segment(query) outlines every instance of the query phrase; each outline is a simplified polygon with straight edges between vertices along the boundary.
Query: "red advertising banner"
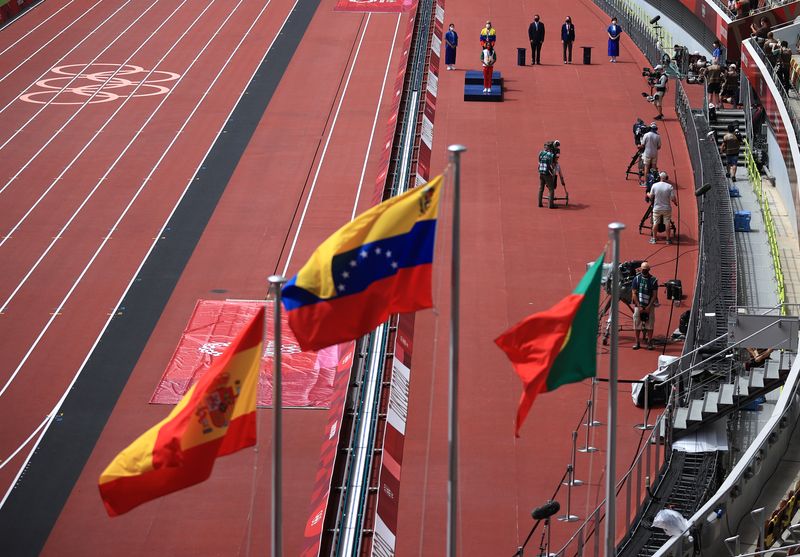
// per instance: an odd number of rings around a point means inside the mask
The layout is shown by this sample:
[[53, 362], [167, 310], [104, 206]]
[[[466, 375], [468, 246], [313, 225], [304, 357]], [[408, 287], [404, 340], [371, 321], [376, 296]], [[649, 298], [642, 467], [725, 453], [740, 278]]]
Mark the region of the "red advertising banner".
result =
[[[150, 402], [158, 404], [176, 404], [230, 343], [238, 332], [265, 302], [261, 301], [199, 300]], [[299, 407], [328, 408], [334, 395], [334, 379], [341, 362], [352, 350], [354, 342], [330, 347], [317, 352], [302, 352], [290, 330], [284, 312], [282, 321], [283, 407]], [[272, 327], [273, 303], [268, 303], [267, 308], [267, 339], [259, 381], [258, 405], [264, 407], [272, 406], [272, 369], [275, 346]]]
[[406, 11], [412, 8], [415, 0], [337, 0], [334, 11], [365, 12], [394, 13]]

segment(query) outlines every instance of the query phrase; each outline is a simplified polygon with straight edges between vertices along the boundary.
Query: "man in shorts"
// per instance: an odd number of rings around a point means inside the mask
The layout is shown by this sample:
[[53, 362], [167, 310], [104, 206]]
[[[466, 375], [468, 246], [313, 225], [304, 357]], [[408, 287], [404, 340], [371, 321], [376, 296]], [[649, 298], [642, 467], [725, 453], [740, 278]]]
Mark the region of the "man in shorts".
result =
[[649, 263], [645, 261], [641, 266], [638, 273], [632, 281], [632, 302], [634, 306], [633, 319], [635, 338], [634, 350], [638, 350], [640, 346], [640, 339], [647, 344], [648, 349], [653, 350], [653, 335], [655, 316], [655, 310], [658, 300], [658, 282], [656, 278], [651, 276]]
[[672, 240], [671, 236], [672, 232], [671, 227], [672, 222], [671, 215], [671, 204], [678, 206], [677, 198], [673, 186], [667, 182], [668, 176], [666, 172], [660, 172], [659, 176], [660, 180], [653, 185], [650, 192], [647, 195], [653, 204], [651, 236], [650, 243], [655, 245], [658, 240], [659, 227], [662, 223], [665, 228], [667, 244], [671, 244]]
[[739, 136], [736, 132], [736, 126], [728, 123], [727, 132], [723, 137], [722, 143], [720, 149], [725, 164], [726, 176], [731, 178], [732, 182], [736, 182], [736, 176], [740, 144]]
[[712, 62], [711, 64], [704, 68], [703, 74], [706, 80], [709, 102], [718, 107], [720, 106], [720, 94], [722, 86], [723, 76], [723, 69], [718, 63]]
[[644, 168], [644, 176], [647, 176], [651, 168], [658, 168], [658, 152], [661, 147], [661, 139], [658, 133], [658, 128], [655, 122], [650, 124], [650, 130], [643, 136], [641, 145], [642, 149], [642, 160]]

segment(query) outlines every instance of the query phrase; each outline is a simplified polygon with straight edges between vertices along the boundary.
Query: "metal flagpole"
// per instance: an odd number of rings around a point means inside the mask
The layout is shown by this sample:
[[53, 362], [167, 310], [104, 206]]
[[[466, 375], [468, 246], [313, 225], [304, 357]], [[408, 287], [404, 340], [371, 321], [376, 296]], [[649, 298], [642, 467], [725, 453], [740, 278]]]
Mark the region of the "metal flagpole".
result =
[[286, 281], [285, 277], [278, 275], [273, 275], [268, 278], [273, 294], [274, 305], [273, 320], [274, 324], [273, 361], [273, 409], [274, 413], [273, 430], [273, 466], [272, 489], [272, 520], [271, 557], [282, 557], [282, 378], [281, 374], [282, 364], [281, 300], [282, 296], [282, 288]]
[[460, 155], [467, 150], [464, 145], [450, 145], [448, 149], [454, 173], [453, 191], [452, 238], [451, 281], [450, 349], [449, 358], [449, 424], [448, 431], [449, 453], [449, 473], [448, 490], [449, 500], [447, 518], [447, 556], [456, 557], [457, 535], [458, 464], [458, 443], [457, 410], [459, 350], [460, 256]]
[[625, 229], [625, 225], [617, 221], [608, 225], [609, 235], [612, 242], [612, 252], [613, 256], [611, 272], [612, 279], [611, 332], [608, 408], [608, 422], [605, 489], [606, 495], [605, 516], [605, 557], [616, 557], [615, 532], [615, 494], [616, 430], [617, 398], [618, 334], [619, 329], [618, 325], [619, 315], [618, 307], [619, 293], [619, 270], [620, 248], [619, 242], [620, 232]]

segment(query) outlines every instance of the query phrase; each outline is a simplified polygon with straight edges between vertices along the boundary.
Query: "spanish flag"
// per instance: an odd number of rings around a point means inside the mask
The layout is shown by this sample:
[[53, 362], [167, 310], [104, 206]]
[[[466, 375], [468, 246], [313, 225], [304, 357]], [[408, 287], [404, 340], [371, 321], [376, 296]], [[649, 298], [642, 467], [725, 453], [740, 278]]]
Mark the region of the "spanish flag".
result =
[[495, 342], [506, 354], [523, 383], [523, 391], [518, 407], [514, 434], [519, 438], [519, 431], [535, 399], [539, 393], [552, 391], [564, 384], [576, 382], [596, 375], [596, 346], [599, 317], [598, 311], [603, 259], [602, 254], [586, 273], [572, 294], [566, 297], [549, 309], [529, 316], [500, 335]]
[[99, 477], [99, 490], [108, 514], [113, 517], [124, 513], [145, 502], [204, 481], [210, 476], [216, 458], [256, 444], [256, 396], [262, 347], [264, 312], [263, 307], [203, 376], [187, 393], [166, 418], [141, 436], [117, 456]]
[[282, 292], [290, 326], [302, 350], [317, 350], [330, 345], [355, 339], [367, 333], [383, 322], [393, 313], [410, 312], [432, 307], [431, 281], [434, 244], [442, 176], [438, 176], [429, 182], [375, 206], [341, 228], [320, 245], [301, 269], [286, 285]]

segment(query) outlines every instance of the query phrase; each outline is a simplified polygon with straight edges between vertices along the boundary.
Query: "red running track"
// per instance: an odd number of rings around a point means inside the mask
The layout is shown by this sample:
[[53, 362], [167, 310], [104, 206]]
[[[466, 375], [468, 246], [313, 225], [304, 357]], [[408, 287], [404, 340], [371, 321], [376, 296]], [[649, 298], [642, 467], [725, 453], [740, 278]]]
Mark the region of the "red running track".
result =
[[[30, 80], [7, 95], [10, 99], [23, 93], [53, 65], [75, 64], [91, 59], [115, 41], [97, 61], [121, 62], [144, 43], [129, 63], [185, 75], [156, 114], [164, 95], [120, 100], [93, 105], [50, 105], [38, 116], [39, 105], [22, 104], [7, 131], [26, 126], [7, 146], [20, 141], [18, 167], [44, 146], [36, 161], [23, 170], [26, 189], [15, 179], [0, 195], [4, 228], [26, 218], [0, 249], [0, 258], [14, 263], [0, 280], [0, 293], [10, 299], [1, 321], [4, 328], [2, 382], [8, 382], [0, 415], [18, 425], [0, 434], [0, 451], [7, 455], [33, 431], [61, 397], [215, 137], [290, 10], [293, 3], [245, 1], [232, 13], [231, 3], [190, 1], [144, 45], [147, 38], [180, 4], [175, 2], [133, 2], [130, 10], [123, 9], [78, 48], [61, 61], [70, 44], [47, 50], [51, 58], [29, 72]], [[265, 294], [265, 277], [277, 270], [294, 272], [331, 229], [369, 205], [392, 97], [382, 93], [392, 87], [407, 15], [334, 13], [325, 5], [318, 10], [140, 360], [112, 416], [46, 545], [44, 554], [78, 555], [90, 547], [95, 554], [135, 555], [145, 551], [175, 555], [264, 553], [268, 538], [267, 500], [269, 434], [262, 434], [258, 453], [246, 452], [221, 460], [211, 481], [113, 520], [106, 518], [95, 489], [98, 474], [124, 445], [167, 413], [167, 409], [147, 403], [198, 297], [258, 298]], [[286, 417], [286, 554], [299, 553], [327, 413], [297, 410]], [[4, 490], [11, 484], [32, 443], [0, 472]], [[209, 3], [209, 11], [163, 62], [159, 60]], [[193, 60], [231, 12], [230, 21], [188, 71]], [[271, 431], [269, 411], [260, 415], [261, 432]], [[230, 54], [232, 59], [217, 81], [213, 80]], [[123, 34], [124, 28], [140, 15], [142, 20]], [[96, 13], [97, 25], [111, 12]], [[186, 529], [191, 523], [194, 536], [187, 542]], [[75, 17], [90, 4], [73, 7]], [[34, 210], [25, 214], [45, 194]]]
[[[499, 0], [487, 8], [449, 4], [445, 19], [457, 23], [462, 41], [460, 64], [473, 61], [472, 39], [488, 10], [501, 34], [499, 53], [508, 91], [502, 105], [463, 104], [461, 71], [440, 74], [432, 169], [445, 167], [445, 145], [460, 141], [471, 147], [465, 158], [464, 305], [461, 472], [461, 546], [464, 556], [513, 551], [529, 527], [528, 510], [550, 495], [567, 462], [570, 432], [582, 411], [589, 388], [575, 385], [539, 399], [519, 441], [513, 438], [512, 420], [520, 385], [490, 339], [525, 314], [548, 306], [572, 288], [604, 243], [606, 223], [617, 218], [628, 223], [622, 258], [642, 257], [652, 250], [633, 230], [642, 213], [641, 190], [620, 178], [631, 153], [630, 122], [651, 110], [640, 100], [642, 56], [623, 40], [623, 64], [521, 68], [510, 66], [532, 7]], [[167, 409], [146, 405], [198, 297], [263, 297], [265, 277], [276, 271], [293, 273], [323, 237], [368, 204], [380, 154], [390, 99], [380, 93], [391, 88], [406, 16], [335, 13], [322, 4], [312, 22], [63, 511], [42, 553], [49, 555], [129, 555], [149, 552], [174, 555], [265, 554], [268, 546], [269, 435], [261, 435], [258, 453], [244, 452], [220, 460], [209, 482], [149, 504], [117, 520], [107, 520], [94, 487], [100, 471], [131, 439], [165, 415]], [[158, 97], [132, 98], [68, 170], [59, 176], [121, 104], [49, 106], [5, 147], [4, 183], [44, 146], [42, 154], [0, 194], [0, 220], [3, 237], [52, 184], [52, 189], [0, 249], [2, 303], [11, 298], [0, 319], [0, 380], [8, 385], [1, 396], [0, 417], [16, 427], [0, 430], [0, 454], [8, 455], [34, 431], [68, 386], [290, 9], [292, 2], [244, 0], [209, 48], [186, 70], [236, 4], [216, 1], [163, 63], [158, 62], [208, 2], [191, 0], [131, 59], [132, 64], [185, 75], [153, 119], [133, 137], [163, 99]], [[443, 555], [446, 476], [446, 326], [427, 311], [417, 319], [410, 412], [402, 480], [398, 555]], [[101, 59], [120, 64], [180, 3], [174, 2], [115, 3], [102, 2], [6, 80], [0, 64], [0, 101], [13, 102], [0, 116], [7, 121], [1, 144], [40, 109], [15, 100], [55, 65], [85, 64], [117, 38]], [[299, 553], [326, 414], [306, 410], [287, 413], [285, 534], [287, 556]], [[571, 201], [570, 210], [537, 212], [533, 203], [533, 158], [543, 139], [561, 138]], [[659, 279], [673, 278], [667, 262], [681, 253], [678, 275], [687, 287], [694, 281], [694, 200], [683, 195], [681, 246], [662, 249], [652, 257]], [[675, 117], [666, 123], [664, 159], [682, 191], [690, 187], [691, 170]], [[592, 484], [577, 492], [573, 512], [584, 516], [599, 499], [603, 452], [578, 462], [578, 475]], [[606, 20], [589, 4], [568, 4], [582, 38], [603, 49]], [[0, 35], [0, 51], [60, 7], [51, 0]], [[630, 425], [640, 418], [622, 392], [621, 464], [628, 460], [639, 439]], [[545, 57], [556, 59], [555, 31], [566, 5], [551, 0], [536, 7], [550, 27]], [[655, 353], [623, 353], [622, 377], [637, 378], [655, 365]], [[44, 44], [64, 26], [47, 23], [19, 43]], [[3, 490], [12, 484], [30, 444], [0, 472]], [[68, 9], [73, 20], [95, 3], [77, 0]], [[271, 431], [271, 413], [260, 412], [261, 432]], [[152, 3], [154, 7], [130, 31], [120, 33]], [[659, 312], [659, 334], [666, 332], [666, 306]], [[446, 316], [446, 289], [434, 293]], [[122, 9], [95, 32], [90, 32], [122, 4]], [[556, 541], [568, 534], [567, 526], [555, 530]], [[73, 116], [63, 133], [52, 134]], [[604, 444], [601, 427], [594, 444]]]
[[[605, 55], [608, 18], [588, 0], [565, 2], [550, 0], [535, 3], [497, 0], [488, 5], [448, 2], [444, 25], [454, 22], [459, 33], [458, 71], [440, 72], [432, 168], [445, 168], [448, 144], [461, 143], [469, 148], [462, 158], [462, 304], [461, 311], [459, 548], [462, 555], [513, 555], [533, 524], [529, 512], [552, 496], [570, 460], [572, 434], [590, 398], [590, 382], [566, 386], [538, 398], [517, 440], [512, 425], [522, 386], [493, 338], [526, 315], [547, 308], [571, 291], [606, 244], [608, 223], [618, 220], [628, 225], [622, 236], [622, 260], [648, 258], [659, 281], [682, 278], [687, 301], [675, 311], [668, 329], [669, 303], [663, 300], [656, 317], [656, 336], [671, 333], [691, 300], [696, 264], [696, 211], [691, 168], [680, 126], [670, 108], [661, 129], [664, 144], [659, 162], [677, 184], [680, 201], [680, 246], [652, 245], [636, 232], [645, 207], [642, 188], [623, 178], [634, 149], [630, 127], [638, 115], [650, 122], [656, 111], [642, 99], [641, 67], [648, 63], [625, 35], [619, 64], [610, 64]], [[438, 315], [424, 311], [416, 319], [409, 414], [401, 484], [397, 555], [445, 555], [447, 484], [447, 346], [449, 303], [447, 252], [442, 250], [434, 299], [439, 300]], [[604, 497], [606, 427], [592, 428], [593, 445], [604, 449], [597, 453], [577, 455], [576, 476], [589, 484], [574, 488], [571, 511], [581, 522], [553, 522], [551, 551], [556, 551]], [[488, 16], [498, 31], [497, 53], [506, 88], [504, 103], [465, 103], [463, 99], [463, 69], [477, 69], [479, 29]], [[536, 156], [545, 140], [561, 140], [561, 161], [570, 195], [569, 208], [537, 209]], [[617, 477], [625, 473], [641, 437], [632, 426], [641, 422], [642, 412], [631, 405], [629, 384], [620, 386]], [[658, 352], [632, 351], [632, 331], [621, 331], [620, 379], [638, 379], [656, 367]], [[527, 24], [537, 12], [548, 29], [540, 66], [516, 66], [516, 47], [527, 46]], [[562, 64], [559, 27], [569, 13], [579, 34], [571, 66]], [[597, 419], [607, 423], [607, 384], [599, 383]], [[582, 66], [579, 45], [593, 45], [593, 66]], [[601, 347], [599, 377], [607, 377], [608, 349]], [[440, 229], [449, 239], [449, 215], [443, 215]], [[622, 326], [630, 329], [630, 313], [622, 307]], [[541, 528], [526, 551], [537, 552]], [[668, 354], [680, 354], [680, 344], [668, 346]], [[557, 496], [565, 513], [565, 489]], [[585, 428], [580, 429], [579, 446], [583, 444]], [[671, 91], [666, 104], [675, 100]]]

